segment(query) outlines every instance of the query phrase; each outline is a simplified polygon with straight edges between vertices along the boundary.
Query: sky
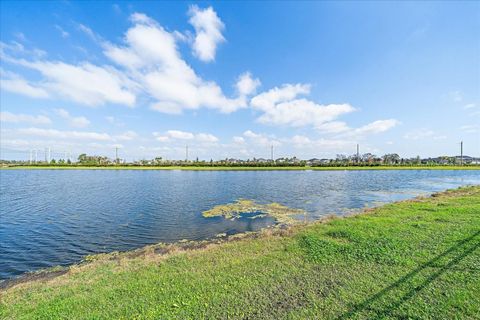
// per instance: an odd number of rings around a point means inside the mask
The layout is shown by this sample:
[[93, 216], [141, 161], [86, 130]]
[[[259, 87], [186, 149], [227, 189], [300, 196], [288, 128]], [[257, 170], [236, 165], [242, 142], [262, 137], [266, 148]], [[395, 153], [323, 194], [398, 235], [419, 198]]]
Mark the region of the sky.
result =
[[76, 157], [81, 153], [114, 157], [116, 148], [121, 158], [135, 160], [155, 158], [184, 159], [187, 144], [190, 159], [269, 158], [272, 145], [275, 157], [333, 158], [338, 154], [354, 154], [358, 142], [361, 153], [385, 154], [396, 153], [404, 157], [458, 155], [463, 140], [465, 155], [480, 156], [480, 2], [311, 2], [243, 2], [87, 1], [0, 1], [0, 97], [1, 114], [0, 159], [29, 160], [30, 155], [43, 159], [46, 148], [50, 148], [52, 158]]

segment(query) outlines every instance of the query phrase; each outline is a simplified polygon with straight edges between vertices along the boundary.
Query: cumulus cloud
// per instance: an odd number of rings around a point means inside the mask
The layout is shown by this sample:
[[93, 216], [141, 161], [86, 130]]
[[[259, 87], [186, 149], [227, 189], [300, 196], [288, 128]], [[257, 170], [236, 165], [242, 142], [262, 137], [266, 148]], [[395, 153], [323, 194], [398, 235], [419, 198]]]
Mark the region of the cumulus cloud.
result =
[[55, 112], [62, 118], [68, 121], [70, 125], [74, 127], [81, 128], [88, 126], [90, 122], [86, 117], [80, 116], [76, 117], [71, 115], [70, 114], [67, 110], [63, 109], [56, 109]]
[[189, 10], [188, 13], [190, 17], [189, 22], [194, 28], [196, 34], [192, 45], [193, 53], [201, 60], [207, 62], [215, 60], [216, 51], [218, 44], [225, 41], [225, 39], [222, 34], [224, 28], [224, 24], [213, 9], [211, 6], [205, 9], [200, 9], [197, 5], [192, 5]]
[[233, 98], [226, 97], [220, 87], [215, 82], [202, 79], [182, 58], [177, 48], [177, 38], [174, 32], [168, 32], [154, 20], [143, 14], [137, 13], [132, 15], [131, 20], [134, 24], [126, 33], [124, 39], [124, 45], [104, 44], [104, 54], [118, 65], [126, 70], [131, 79], [137, 83], [140, 90], [146, 93], [152, 100], [151, 109], [165, 113], [179, 114], [186, 109], [197, 109], [203, 107], [216, 109], [222, 112], [228, 113], [247, 106], [246, 95], [250, 93], [257, 84], [257, 80], [253, 80], [250, 74], [241, 76], [237, 85], [239, 89], [239, 95]]
[[20, 114], [15, 114], [7, 111], [4, 111], [0, 112], [0, 122], [21, 123], [42, 124], [50, 124], [51, 122], [50, 118], [47, 117], [43, 115], [33, 116], [34, 115]]
[[321, 105], [304, 98], [297, 98], [301, 95], [305, 95], [310, 93], [310, 86], [305, 84], [284, 84], [283, 86], [274, 88], [266, 92], [264, 92], [252, 98], [251, 103], [252, 107], [264, 113], [257, 119], [260, 123], [276, 125], [284, 125], [298, 127], [310, 125], [316, 128], [325, 130], [332, 129], [339, 130], [341, 123], [327, 124], [342, 115], [356, 110], [348, 104], [337, 104]]
[[259, 79], [253, 79], [251, 74], [250, 72], [246, 72], [239, 76], [239, 77], [237, 81], [236, 86], [238, 92], [240, 96], [247, 96], [255, 93], [255, 92], [257, 88], [261, 83]]

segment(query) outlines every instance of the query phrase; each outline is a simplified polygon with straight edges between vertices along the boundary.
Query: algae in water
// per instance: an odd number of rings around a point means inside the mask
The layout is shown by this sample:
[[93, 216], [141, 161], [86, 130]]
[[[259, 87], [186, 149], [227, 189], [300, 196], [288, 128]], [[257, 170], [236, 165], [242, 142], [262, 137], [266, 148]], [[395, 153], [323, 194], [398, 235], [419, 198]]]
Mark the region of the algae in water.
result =
[[279, 224], [290, 224], [296, 221], [293, 217], [295, 215], [305, 214], [305, 210], [291, 208], [278, 203], [262, 204], [257, 203], [252, 200], [244, 199], [240, 199], [232, 203], [220, 205], [218, 205], [209, 210], [205, 211], [201, 214], [205, 217], [209, 217], [222, 216], [227, 219], [235, 219], [240, 217], [244, 214], [253, 213], [260, 213], [250, 218], [255, 218], [264, 215], [272, 216]]

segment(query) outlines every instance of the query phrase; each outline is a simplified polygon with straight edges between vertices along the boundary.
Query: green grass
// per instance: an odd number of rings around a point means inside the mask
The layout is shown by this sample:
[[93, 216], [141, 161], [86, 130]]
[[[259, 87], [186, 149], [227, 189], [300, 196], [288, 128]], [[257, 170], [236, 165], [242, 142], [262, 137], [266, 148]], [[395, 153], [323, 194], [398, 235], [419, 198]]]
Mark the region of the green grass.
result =
[[141, 255], [122, 254], [101, 256], [91, 263], [72, 267], [67, 274], [45, 281], [34, 281], [18, 285], [1, 292], [0, 316], [6, 319], [267, 319], [480, 319], [480, 186], [449, 191], [432, 197], [391, 204], [351, 217], [298, 226], [283, 230], [266, 230], [262, 234], [194, 250], [174, 250], [166, 255], [159, 255], [145, 249]]
[[51, 165], [53, 166], [18, 166], [0, 167], [0, 170], [73, 170], [176, 170], [199, 171], [263, 171], [286, 170], [318, 170], [322, 171], [341, 170], [480, 170], [480, 165], [450, 166], [440, 166], [442, 165], [434, 166], [363, 166], [315, 167], [297, 167], [293, 166], [263, 167], [239, 167], [233, 166], [229, 167], [217, 166], [219, 167], [203, 166], [119, 166], [57, 166]]

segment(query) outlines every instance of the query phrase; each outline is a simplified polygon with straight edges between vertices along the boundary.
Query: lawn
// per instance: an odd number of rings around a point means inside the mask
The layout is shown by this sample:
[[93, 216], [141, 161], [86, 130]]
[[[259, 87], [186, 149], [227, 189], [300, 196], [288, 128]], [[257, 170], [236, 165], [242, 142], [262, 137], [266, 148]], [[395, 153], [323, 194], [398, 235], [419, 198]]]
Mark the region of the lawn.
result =
[[434, 196], [391, 204], [346, 218], [335, 218], [307, 225], [299, 225], [284, 229], [270, 229], [219, 244], [202, 245], [152, 246], [133, 253], [110, 254], [90, 258], [91, 262], [71, 267], [67, 273], [52, 279], [22, 283], [1, 291], [0, 318], [10, 319], [381, 319], [480, 319], [480, 186], [448, 191]]

